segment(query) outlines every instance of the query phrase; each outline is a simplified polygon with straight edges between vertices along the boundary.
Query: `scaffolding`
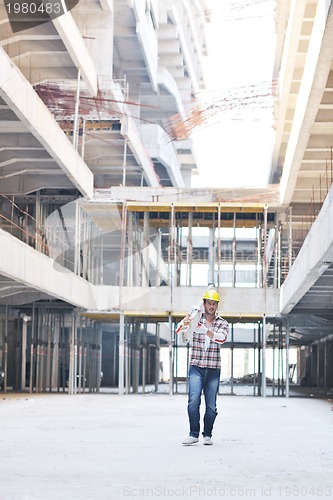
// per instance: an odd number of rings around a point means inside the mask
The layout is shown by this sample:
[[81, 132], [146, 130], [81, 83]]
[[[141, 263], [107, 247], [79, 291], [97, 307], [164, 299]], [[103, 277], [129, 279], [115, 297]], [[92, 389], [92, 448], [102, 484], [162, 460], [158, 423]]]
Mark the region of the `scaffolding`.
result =
[[[181, 392], [184, 386], [178, 363], [185, 351], [188, 364], [190, 346], [181, 345], [175, 333], [176, 324], [186, 312], [177, 304], [179, 290], [191, 289], [195, 292], [199, 284], [196, 277], [200, 269], [204, 269], [204, 282], [214, 283], [218, 290], [250, 288], [260, 290], [278, 289], [283, 282], [289, 257], [285, 240], [288, 235], [288, 216], [267, 203], [247, 200], [242, 203], [229, 201], [199, 202], [159, 201], [145, 202], [111, 199], [104, 196], [93, 200], [79, 199], [62, 206], [38, 202], [38, 237], [33, 241], [40, 251], [44, 250], [60, 268], [68, 269], [93, 284], [114, 290], [112, 307], [104, 311], [87, 311], [50, 303], [35, 303], [27, 307], [11, 308], [4, 311], [1, 334], [2, 364], [7, 368], [8, 352], [8, 321], [12, 321], [10, 331], [24, 332], [16, 357], [15, 374], [8, 371], [9, 383], [4, 386], [32, 392], [65, 391], [72, 393], [100, 390], [102, 371], [104, 375], [103, 383], [121, 394], [142, 391], [167, 389], [170, 394]], [[226, 316], [231, 328], [229, 341], [221, 350], [228, 353], [229, 372], [225, 386], [234, 394], [240, 383], [234, 371], [235, 353], [242, 349], [252, 352], [252, 373], [247, 373], [252, 395], [266, 395], [266, 385], [272, 386], [272, 396], [286, 395], [288, 391], [287, 362], [287, 328], [281, 318], [267, 317], [264, 308], [256, 314], [240, 317]], [[142, 293], [159, 289], [171, 295], [169, 312], [164, 305], [143, 311], [128, 309], [128, 292], [138, 288]], [[273, 378], [265, 377], [266, 350], [274, 351]], [[167, 386], [161, 386], [161, 351], [167, 350], [167, 365], [163, 371], [169, 373]], [[252, 330], [245, 342], [237, 340], [239, 322]], [[11, 333], [11, 343], [15, 343], [15, 334]]]

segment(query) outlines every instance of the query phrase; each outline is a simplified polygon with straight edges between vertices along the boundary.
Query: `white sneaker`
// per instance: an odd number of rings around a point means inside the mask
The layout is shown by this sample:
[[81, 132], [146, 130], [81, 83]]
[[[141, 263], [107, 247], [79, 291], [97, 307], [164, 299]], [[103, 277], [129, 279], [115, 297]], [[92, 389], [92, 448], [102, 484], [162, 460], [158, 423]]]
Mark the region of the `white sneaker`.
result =
[[203, 439], [203, 444], [206, 445], [213, 445], [213, 442], [210, 436], [204, 436]]
[[185, 440], [183, 440], [182, 444], [185, 445], [192, 445], [198, 442], [199, 440], [199, 438], [192, 436], [187, 437]]

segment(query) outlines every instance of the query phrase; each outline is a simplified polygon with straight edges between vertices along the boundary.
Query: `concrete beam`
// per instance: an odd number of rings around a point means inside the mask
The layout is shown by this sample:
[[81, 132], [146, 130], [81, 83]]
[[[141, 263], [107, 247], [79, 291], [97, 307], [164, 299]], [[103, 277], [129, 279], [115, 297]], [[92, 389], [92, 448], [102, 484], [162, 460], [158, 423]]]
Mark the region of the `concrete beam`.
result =
[[157, 83], [158, 53], [158, 43], [156, 37], [156, 33], [153, 27], [153, 24], [147, 21], [146, 8], [146, 4], [142, 2], [134, 2], [133, 7], [136, 19], [136, 33], [140, 44], [143, 57], [145, 61], [151, 84], [154, 91], [157, 91]]
[[[192, 305], [199, 304], [206, 287], [176, 287], [172, 288], [168, 287], [124, 287], [122, 292], [123, 302], [119, 305], [119, 287], [94, 286], [95, 302], [98, 307], [97, 312], [111, 313], [119, 311], [119, 306], [126, 314], [155, 316], [162, 315], [167, 316], [169, 312], [176, 317], [183, 317], [189, 310]], [[241, 288], [220, 288], [221, 303], [219, 309], [222, 316], [243, 318], [252, 317], [260, 317], [264, 314], [271, 316], [279, 315], [279, 289]]]
[[130, 148], [138, 164], [141, 165], [145, 175], [147, 181], [150, 186], [155, 187], [161, 186], [160, 185], [159, 179], [154, 169], [153, 163], [151, 159], [148, 155], [145, 149], [140, 136], [138, 128], [135, 123], [133, 119], [129, 115], [122, 122], [122, 128], [121, 132], [128, 140]]
[[77, 189], [85, 196], [91, 197], [93, 193], [93, 174], [69, 141], [50, 112], [36, 93], [30, 84], [13, 64], [4, 50], [0, 47], [0, 65], [1, 69], [0, 78], [0, 96], [15, 113], [27, 130], [33, 134], [49, 153]]
[[172, 144], [168, 139], [163, 129], [157, 125], [141, 125], [142, 136], [143, 142], [148, 153], [152, 158], [156, 158], [166, 169], [172, 183], [175, 187], [185, 187], [183, 179], [180, 171], [180, 167], [175, 150]]
[[102, 8], [105, 11], [109, 12], [113, 12], [114, 8], [114, 4], [113, 6], [114, 0], [99, 0]]
[[73, 188], [73, 185], [68, 178], [64, 175], [59, 178], [59, 176], [45, 176], [40, 174], [38, 175], [29, 175], [23, 174], [21, 175], [4, 179], [1, 179], [0, 190], [1, 194], [14, 195], [19, 195], [32, 193], [38, 190], [46, 188], [59, 189], [69, 189]]
[[281, 302], [280, 307], [283, 314], [289, 313], [311, 287], [315, 284], [318, 279], [333, 261], [333, 188], [331, 188], [318, 216], [311, 228], [304, 242], [302, 247], [293, 264], [284, 283], [281, 288]]
[[[276, 169], [278, 162], [280, 149], [283, 135], [285, 120], [287, 115], [289, 99], [295, 65], [295, 60], [298, 48], [299, 39], [302, 28], [304, 15], [306, 4], [306, 0], [291, 1], [291, 3], [287, 29], [286, 32], [279, 76], [279, 92], [278, 101], [279, 105], [278, 112], [278, 119], [276, 127], [276, 131], [272, 164], [273, 162], [273, 169]], [[283, 34], [285, 31], [283, 27]]]
[[330, 0], [324, 0], [318, 5], [311, 38], [308, 51], [301, 85], [298, 98], [291, 132], [285, 157], [284, 166], [281, 181], [281, 193], [280, 197], [282, 204], [288, 205], [292, 198], [297, 179], [298, 173], [317, 113], [325, 88], [330, 69], [333, 56], [333, 11]]
[[97, 76], [94, 63], [81, 34], [70, 12], [67, 13], [57, 18], [52, 21], [64, 44], [76, 68], [80, 69], [82, 77], [92, 95], [97, 95]]
[[39, 291], [78, 307], [88, 309], [96, 306], [90, 284], [86, 280], [59, 266], [56, 268], [52, 259], [42, 254], [16, 238], [10, 234], [0, 229], [0, 274]]
[[183, 21], [180, 17], [178, 12], [175, 6], [172, 10], [172, 13], [175, 20], [175, 23], [178, 29], [179, 35], [179, 39], [183, 56], [184, 56], [184, 60], [187, 71], [191, 79], [194, 93], [197, 93], [200, 89], [197, 73], [193, 64], [193, 54], [191, 54], [189, 45], [187, 41], [187, 38], [185, 34], [183, 25]]

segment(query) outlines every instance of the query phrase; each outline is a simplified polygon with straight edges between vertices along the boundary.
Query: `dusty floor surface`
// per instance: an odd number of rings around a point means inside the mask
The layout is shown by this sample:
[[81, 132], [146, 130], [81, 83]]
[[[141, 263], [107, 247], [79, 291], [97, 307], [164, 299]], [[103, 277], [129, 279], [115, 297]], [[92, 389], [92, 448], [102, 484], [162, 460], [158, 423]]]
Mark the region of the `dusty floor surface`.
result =
[[219, 413], [215, 425], [213, 446], [203, 446], [201, 442], [191, 447], [181, 446], [181, 440], [188, 435], [185, 395], [129, 395], [121, 397], [108, 394], [70, 396], [57, 394], [8, 396], [0, 394], [0, 500], [60, 499], [77, 500], [90, 499], [97, 500], [145, 498], [189, 498], [193, 499], [218, 498], [299, 498], [333, 498], [333, 417], [332, 402], [326, 400], [240, 397], [219, 397]]

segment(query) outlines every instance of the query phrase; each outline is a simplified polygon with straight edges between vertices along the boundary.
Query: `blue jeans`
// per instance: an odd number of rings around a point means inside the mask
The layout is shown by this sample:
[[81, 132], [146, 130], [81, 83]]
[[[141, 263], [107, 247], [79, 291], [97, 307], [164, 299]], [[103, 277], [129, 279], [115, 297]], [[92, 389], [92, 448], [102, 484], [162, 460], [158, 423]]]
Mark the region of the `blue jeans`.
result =
[[188, 406], [188, 413], [190, 428], [190, 436], [199, 437], [200, 427], [200, 412], [201, 394], [203, 391], [205, 401], [206, 410], [205, 408], [203, 435], [211, 437], [214, 422], [217, 415], [216, 401], [218, 392], [220, 376], [220, 370], [213, 368], [201, 368], [190, 364], [189, 371], [189, 383]]

